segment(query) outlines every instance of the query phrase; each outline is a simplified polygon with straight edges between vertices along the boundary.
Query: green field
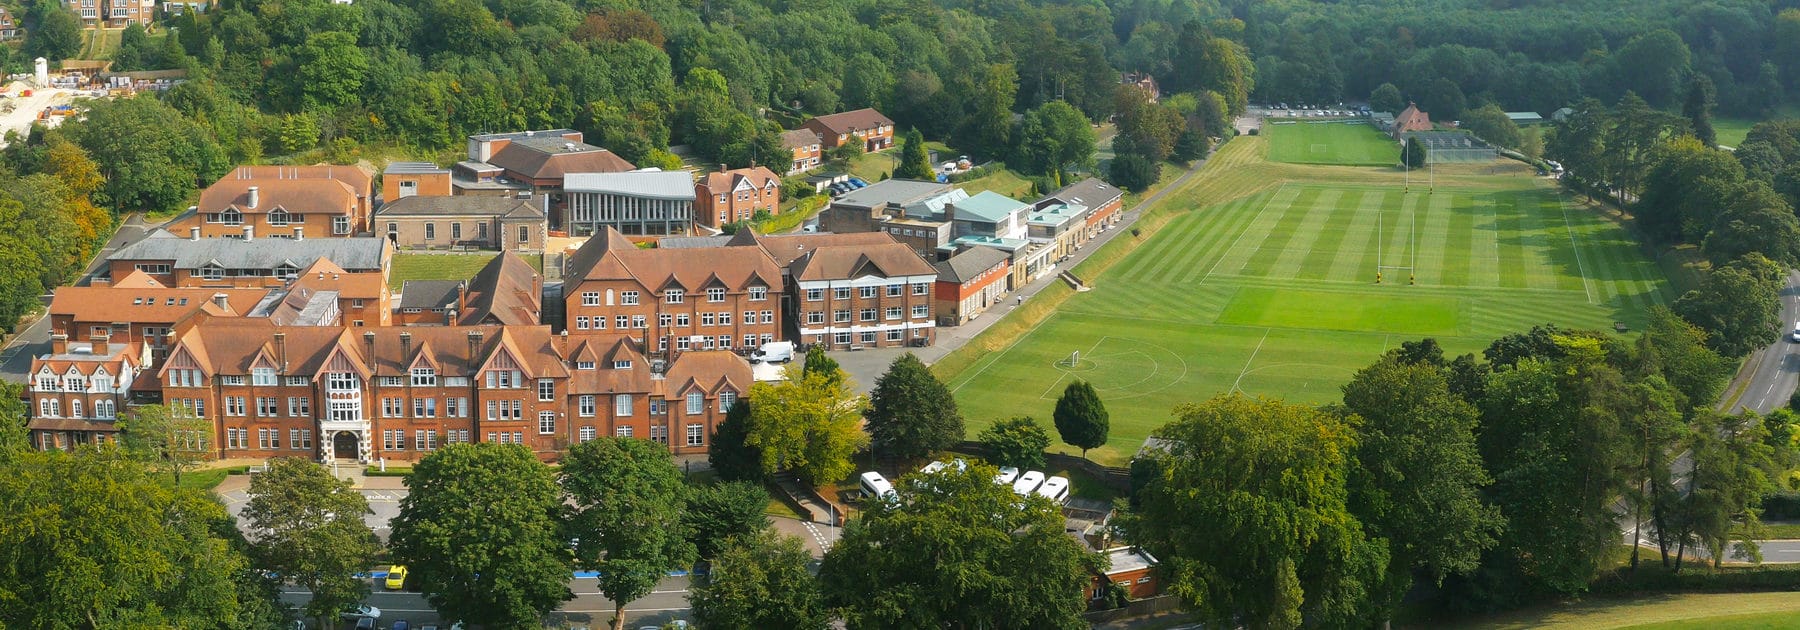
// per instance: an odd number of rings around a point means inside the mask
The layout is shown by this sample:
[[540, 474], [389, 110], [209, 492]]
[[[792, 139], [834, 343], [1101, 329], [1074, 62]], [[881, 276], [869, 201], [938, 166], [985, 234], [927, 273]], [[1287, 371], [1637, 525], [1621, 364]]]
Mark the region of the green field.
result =
[[1490, 617], [1438, 626], [1462, 630], [1502, 630], [1545, 629], [1574, 630], [1634, 630], [1789, 629], [1800, 628], [1800, 597], [1791, 592], [1765, 592], [1759, 593], [1684, 594], [1653, 595], [1630, 599], [1595, 598], [1591, 600], [1527, 610], [1502, 613]]
[[1360, 122], [1347, 122], [1269, 120], [1262, 128], [1261, 133], [1268, 137], [1268, 159], [1272, 161], [1297, 164], [1396, 166], [1400, 160], [1398, 144], [1368, 123]]
[[[1497, 336], [1549, 321], [1568, 326], [1609, 329], [1618, 321], [1638, 329], [1647, 308], [1671, 300], [1663, 275], [1622, 228], [1578, 206], [1516, 165], [1460, 166], [1441, 174], [1436, 191], [1403, 188], [1391, 169], [1262, 165], [1242, 154], [1259, 146], [1251, 142], [1218, 159], [1239, 164], [1206, 171], [1164, 202], [1174, 205], [1160, 230], [1088, 281], [1094, 290], [1071, 295], [1015, 343], [996, 346], [977, 340], [971, 354], [947, 356], [941, 373], [955, 392], [973, 433], [996, 419], [1026, 413], [1048, 421], [1056, 396], [1074, 378], [1093, 381], [1112, 413], [1111, 442], [1091, 455], [1102, 461], [1122, 463], [1154, 428], [1168, 421], [1172, 406], [1235, 390], [1313, 403], [1333, 400], [1352, 373], [1402, 341], [1431, 335], [1453, 353], [1476, 352]], [[1004, 320], [987, 333], [1006, 335]], [[1184, 209], [1189, 201], [1213, 201]]]
[[[483, 268], [497, 253], [490, 251], [463, 254], [396, 253], [393, 257], [389, 278], [389, 287], [397, 292], [407, 280], [461, 280], [471, 278]], [[542, 269], [542, 254], [528, 254], [520, 257], [537, 269]]]

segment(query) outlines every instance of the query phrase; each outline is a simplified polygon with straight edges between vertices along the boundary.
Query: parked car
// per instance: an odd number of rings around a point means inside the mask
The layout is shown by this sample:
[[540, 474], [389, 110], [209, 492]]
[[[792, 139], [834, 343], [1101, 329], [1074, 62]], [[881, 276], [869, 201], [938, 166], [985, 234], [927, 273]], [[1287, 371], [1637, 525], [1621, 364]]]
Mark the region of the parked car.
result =
[[370, 619], [379, 619], [381, 615], [381, 609], [367, 605], [356, 605], [345, 609], [340, 614], [340, 618], [346, 620], [352, 620], [365, 618]]
[[376, 619], [365, 617], [357, 620], [354, 626], [355, 630], [376, 630]]
[[384, 584], [388, 590], [400, 590], [404, 588], [407, 575], [407, 568], [403, 565], [394, 565], [389, 568]]
[[409, 630], [411, 627], [408, 621], [401, 619], [402, 620], [397, 620], [391, 625], [389, 630]]

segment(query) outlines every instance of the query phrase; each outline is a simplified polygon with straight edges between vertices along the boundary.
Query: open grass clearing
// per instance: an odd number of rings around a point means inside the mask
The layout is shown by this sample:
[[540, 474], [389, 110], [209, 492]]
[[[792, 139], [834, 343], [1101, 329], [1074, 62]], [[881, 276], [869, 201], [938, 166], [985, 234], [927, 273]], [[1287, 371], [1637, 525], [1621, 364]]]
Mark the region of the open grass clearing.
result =
[[1270, 119], [1263, 125], [1261, 133], [1269, 138], [1268, 160], [1277, 162], [1304, 164], [1391, 166], [1398, 164], [1400, 157], [1398, 144], [1369, 123], [1362, 121], [1330, 121]]
[[[398, 292], [407, 280], [462, 280], [471, 278], [498, 254], [490, 251], [464, 254], [396, 253], [393, 258], [389, 281], [390, 288]], [[520, 256], [535, 269], [542, 270], [542, 254], [529, 254]]]
[[1598, 599], [1511, 612], [1480, 620], [1473, 620], [1448, 626], [1465, 630], [1559, 629], [1564, 630], [1659, 629], [1800, 628], [1800, 595], [1790, 592], [1687, 594], [1660, 595], [1628, 599]]
[[[1258, 164], [1255, 138], [1235, 140], [1200, 176], [1162, 201], [1139, 227], [1156, 229], [1152, 237], [1115, 239], [1074, 272], [1095, 287], [1083, 294], [1039, 294], [1049, 311], [1019, 309], [964, 349], [940, 361], [939, 374], [955, 390], [972, 433], [999, 419], [1025, 413], [1047, 421], [1058, 393], [1076, 378], [1094, 382], [1112, 413], [1111, 440], [1089, 456], [1106, 463], [1121, 464], [1176, 406], [1234, 390], [1304, 402], [1333, 401], [1352, 373], [1402, 341], [1432, 335], [1451, 353], [1476, 352], [1498, 336], [1544, 322], [1610, 330], [1616, 321], [1640, 329], [1646, 309], [1673, 299], [1661, 273], [1618, 224], [1575, 206], [1544, 181], [1506, 164], [1443, 166], [1436, 191], [1406, 190], [1393, 169]], [[1003, 343], [983, 343], [992, 334]]]

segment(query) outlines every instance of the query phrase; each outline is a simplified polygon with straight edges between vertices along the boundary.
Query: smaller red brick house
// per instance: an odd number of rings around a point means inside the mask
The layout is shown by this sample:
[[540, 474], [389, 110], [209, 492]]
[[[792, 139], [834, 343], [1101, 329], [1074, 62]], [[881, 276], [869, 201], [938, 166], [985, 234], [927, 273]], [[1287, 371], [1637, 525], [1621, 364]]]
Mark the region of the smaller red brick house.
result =
[[866, 152], [880, 151], [892, 147], [895, 133], [894, 122], [883, 114], [871, 108], [856, 110], [812, 118], [803, 123], [801, 127], [814, 131], [821, 139], [823, 148], [828, 149], [840, 146], [847, 142], [861, 141]]
[[1002, 303], [1007, 290], [1011, 253], [990, 247], [975, 246], [933, 265], [939, 274], [934, 290], [938, 323], [944, 326], [956, 326], [965, 323], [991, 307]]
[[1429, 131], [1433, 129], [1428, 113], [1419, 109], [1414, 103], [1409, 103], [1407, 108], [1397, 115], [1396, 114], [1391, 134], [1397, 140], [1407, 133], [1422, 131]]
[[784, 147], [792, 151], [792, 161], [786, 174], [791, 175], [818, 167], [822, 162], [822, 141], [819, 134], [810, 129], [803, 128], [784, 132], [781, 137]]
[[723, 170], [706, 175], [695, 187], [696, 200], [694, 211], [696, 223], [717, 229], [727, 224], [750, 220], [759, 210], [774, 215], [780, 213], [781, 180], [775, 173], [766, 167], [757, 166], [749, 168]]
[[107, 337], [95, 337], [87, 344], [71, 344], [65, 334], [52, 335], [50, 353], [33, 358], [29, 380], [30, 444], [44, 450], [73, 448], [78, 445], [103, 443], [117, 438], [115, 422], [126, 402], [126, 397], [146, 361], [139, 344], [131, 342], [112, 343]]
[[178, 233], [184, 229], [199, 228], [201, 237], [255, 238], [262, 237], [302, 239], [307, 237], [348, 236], [368, 231], [371, 210], [372, 178], [360, 169], [350, 166], [240, 166], [203, 191], [193, 214], [165, 228]]
[[1098, 600], [1104, 596], [1107, 583], [1117, 584], [1126, 590], [1129, 599], [1136, 600], [1155, 596], [1161, 592], [1162, 582], [1154, 571], [1158, 561], [1146, 551], [1130, 547], [1115, 547], [1102, 552], [1109, 560], [1109, 568], [1102, 574], [1094, 576], [1089, 593], [1091, 599]]
[[452, 177], [450, 169], [441, 167], [429, 162], [395, 162], [389, 164], [382, 173], [381, 193], [383, 202], [392, 202], [404, 197], [419, 196], [449, 196], [453, 194]]

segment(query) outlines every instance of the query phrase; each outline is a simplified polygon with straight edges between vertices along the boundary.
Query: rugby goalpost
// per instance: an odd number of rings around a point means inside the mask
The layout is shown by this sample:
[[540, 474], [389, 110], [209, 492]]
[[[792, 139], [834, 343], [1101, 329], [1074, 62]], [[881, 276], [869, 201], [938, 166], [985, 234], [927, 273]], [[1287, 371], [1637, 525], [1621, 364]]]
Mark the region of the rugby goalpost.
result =
[[1407, 207], [1407, 198], [1403, 192], [1402, 204], [1406, 209], [1404, 213], [1407, 219], [1407, 251], [1400, 256], [1398, 260], [1407, 264], [1387, 264], [1388, 260], [1385, 256], [1385, 210], [1377, 210], [1378, 222], [1376, 239], [1377, 243], [1377, 260], [1376, 283], [1383, 284], [1385, 270], [1405, 270], [1408, 275], [1408, 285], [1416, 284], [1417, 249], [1416, 244], [1416, 220], [1417, 208]]

